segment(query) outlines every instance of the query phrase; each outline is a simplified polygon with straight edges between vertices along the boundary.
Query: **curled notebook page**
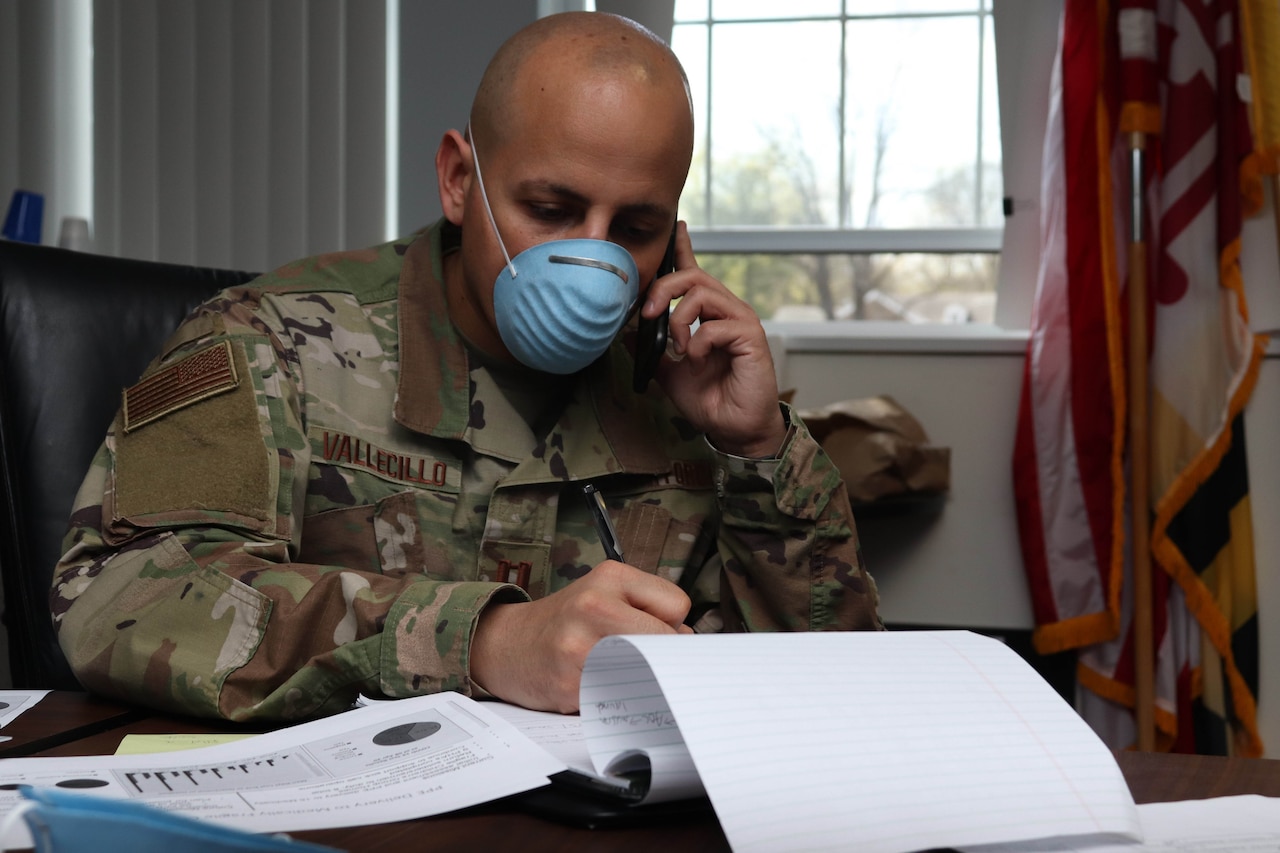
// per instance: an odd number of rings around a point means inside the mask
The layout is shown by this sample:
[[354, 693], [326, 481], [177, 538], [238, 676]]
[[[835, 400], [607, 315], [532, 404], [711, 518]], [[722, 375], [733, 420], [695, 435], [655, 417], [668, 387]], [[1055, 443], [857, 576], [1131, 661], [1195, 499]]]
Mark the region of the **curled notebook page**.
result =
[[633, 636], [605, 638], [592, 651], [584, 671], [580, 704], [584, 737], [599, 771], [632, 753], [647, 753], [653, 765], [653, 789], [706, 791], [734, 850], [792, 849], [880, 851], [884, 853], [1056, 837], [1139, 839], [1142, 832], [1133, 799], [1111, 752], [1075, 712], [1023, 659], [996, 640], [965, 631]]

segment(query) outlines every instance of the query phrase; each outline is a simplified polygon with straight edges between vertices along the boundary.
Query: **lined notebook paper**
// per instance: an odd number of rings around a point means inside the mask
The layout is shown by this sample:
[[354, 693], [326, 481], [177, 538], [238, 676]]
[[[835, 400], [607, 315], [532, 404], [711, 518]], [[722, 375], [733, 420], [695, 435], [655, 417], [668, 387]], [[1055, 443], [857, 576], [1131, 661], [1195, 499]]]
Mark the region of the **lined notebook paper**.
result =
[[705, 789], [734, 850], [856, 850], [887, 853], [1054, 837], [1141, 838], [1136, 806], [1112, 754], [1075, 712], [1022, 658], [994, 639], [963, 631], [629, 636], [605, 638], [592, 651], [583, 674], [580, 701], [583, 733], [598, 772], [607, 772], [636, 754], [648, 755], [653, 767], [653, 796], [687, 796]]

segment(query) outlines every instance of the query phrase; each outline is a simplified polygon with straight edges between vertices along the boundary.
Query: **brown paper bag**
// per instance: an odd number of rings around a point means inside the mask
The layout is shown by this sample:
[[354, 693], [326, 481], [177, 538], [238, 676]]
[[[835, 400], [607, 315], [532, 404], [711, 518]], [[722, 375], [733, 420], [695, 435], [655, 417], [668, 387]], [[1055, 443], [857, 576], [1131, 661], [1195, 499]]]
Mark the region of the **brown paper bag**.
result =
[[914, 417], [891, 397], [884, 395], [837, 402], [824, 407], [799, 411], [800, 418], [839, 468], [853, 503], [869, 503], [895, 498], [936, 495], [948, 490], [950, 479], [950, 448], [931, 446], [923, 428]]

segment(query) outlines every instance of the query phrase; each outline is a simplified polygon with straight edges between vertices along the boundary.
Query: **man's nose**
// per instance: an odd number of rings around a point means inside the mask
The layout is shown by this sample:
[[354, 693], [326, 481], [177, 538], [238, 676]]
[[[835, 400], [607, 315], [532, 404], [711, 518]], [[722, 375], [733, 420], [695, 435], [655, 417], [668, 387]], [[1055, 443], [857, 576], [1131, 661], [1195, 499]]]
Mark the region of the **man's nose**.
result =
[[574, 236], [580, 238], [603, 240], [609, 240], [610, 230], [610, 222], [609, 217], [588, 215], [583, 221], [581, 227]]

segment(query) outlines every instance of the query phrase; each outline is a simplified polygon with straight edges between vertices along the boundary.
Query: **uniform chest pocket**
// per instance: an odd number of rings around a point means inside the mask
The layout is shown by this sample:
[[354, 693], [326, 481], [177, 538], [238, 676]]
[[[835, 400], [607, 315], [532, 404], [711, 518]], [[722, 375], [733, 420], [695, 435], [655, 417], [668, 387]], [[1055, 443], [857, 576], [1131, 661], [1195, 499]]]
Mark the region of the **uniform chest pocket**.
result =
[[380, 570], [387, 575], [422, 574], [437, 580], [474, 580], [477, 575], [477, 543], [456, 535], [451, 524], [458, 496], [451, 493], [413, 490], [392, 495], [376, 503], [373, 518], [373, 534]]
[[443, 580], [470, 579], [475, 573], [475, 548], [457, 542], [449, 528], [456, 496], [446, 493], [409, 490], [388, 495], [373, 503], [323, 511], [305, 518], [298, 561], [391, 575], [420, 574]]
[[680, 520], [664, 507], [634, 501], [620, 511], [615, 518], [618, 536], [623, 545], [625, 559], [629, 564], [676, 582], [691, 559], [697, 557], [693, 553], [702, 526], [701, 519]]
[[358, 571], [378, 573], [382, 571], [378, 556], [374, 531], [375, 506], [358, 505], [339, 509], [331, 509], [307, 516], [304, 520], [297, 560], [304, 563], [328, 566], [338, 566]]

